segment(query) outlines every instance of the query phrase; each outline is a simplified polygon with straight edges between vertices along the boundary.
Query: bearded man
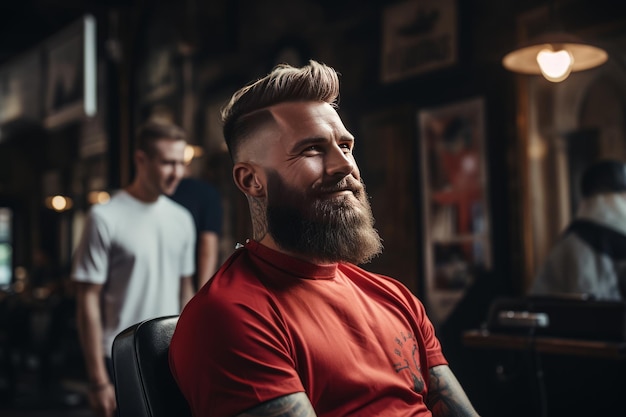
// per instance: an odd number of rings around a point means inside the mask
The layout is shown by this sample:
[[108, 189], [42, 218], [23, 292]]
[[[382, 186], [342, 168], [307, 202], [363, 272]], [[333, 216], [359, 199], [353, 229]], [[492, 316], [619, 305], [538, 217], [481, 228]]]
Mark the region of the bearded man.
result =
[[223, 111], [224, 134], [234, 165], [232, 178], [248, 199], [254, 235], [226, 261], [211, 281], [189, 303], [181, 315], [170, 348], [170, 367], [195, 416], [229, 417], [234, 416], [394, 416], [477, 416], [476, 412], [449, 367], [421, 302], [398, 281], [358, 268], [383, 250], [353, 152], [356, 141], [337, 113], [339, 85], [337, 72], [325, 65], [312, 61], [301, 69], [279, 64], [271, 73], [236, 92]]

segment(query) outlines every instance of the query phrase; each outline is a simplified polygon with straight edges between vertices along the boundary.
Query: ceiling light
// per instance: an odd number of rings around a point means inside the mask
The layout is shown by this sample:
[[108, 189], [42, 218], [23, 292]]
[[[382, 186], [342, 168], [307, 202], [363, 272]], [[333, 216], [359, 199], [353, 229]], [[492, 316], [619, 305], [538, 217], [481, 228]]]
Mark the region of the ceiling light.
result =
[[550, 32], [535, 38], [530, 42], [507, 54], [502, 61], [504, 67], [511, 71], [524, 74], [543, 75], [548, 81], [557, 82], [565, 80], [570, 73], [590, 69], [601, 65], [607, 61], [608, 55], [605, 50], [587, 43], [575, 36], [564, 32]]

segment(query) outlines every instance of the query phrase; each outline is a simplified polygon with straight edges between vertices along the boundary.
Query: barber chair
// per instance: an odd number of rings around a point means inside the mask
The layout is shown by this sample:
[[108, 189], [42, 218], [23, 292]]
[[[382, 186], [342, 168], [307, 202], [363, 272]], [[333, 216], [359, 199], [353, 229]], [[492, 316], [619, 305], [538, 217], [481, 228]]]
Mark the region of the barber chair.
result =
[[130, 327], [117, 335], [113, 343], [112, 358], [119, 417], [191, 417], [191, 412], [170, 371], [168, 360], [169, 345], [178, 320], [178, 316], [167, 316], [144, 321]]

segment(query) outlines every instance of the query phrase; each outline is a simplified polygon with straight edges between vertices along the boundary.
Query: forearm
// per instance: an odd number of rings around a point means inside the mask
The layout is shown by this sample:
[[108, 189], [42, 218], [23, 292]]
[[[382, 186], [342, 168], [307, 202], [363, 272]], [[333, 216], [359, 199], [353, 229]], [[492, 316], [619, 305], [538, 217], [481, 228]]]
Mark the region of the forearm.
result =
[[427, 404], [431, 411], [434, 417], [477, 417], [478, 413], [474, 409], [469, 399], [458, 381], [450, 369], [447, 365], [441, 365], [429, 369], [429, 390]]
[[102, 345], [102, 334], [101, 319], [98, 302], [93, 302], [93, 297], [91, 297], [83, 295], [78, 297], [77, 304], [77, 326], [79, 337], [83, 352], [86, 368], [90, 382], [95, 385], [101, 385], [110, 383], [108, 372], [105, 366], [104, 359], [105, 355]]
[[278, 416], [285, 417], [316, 417], [316, 414], [308, 398], [304, 392], [299, 392], [274, 399], [266, 402], [237, 416], [238, 417], [274, 417]]

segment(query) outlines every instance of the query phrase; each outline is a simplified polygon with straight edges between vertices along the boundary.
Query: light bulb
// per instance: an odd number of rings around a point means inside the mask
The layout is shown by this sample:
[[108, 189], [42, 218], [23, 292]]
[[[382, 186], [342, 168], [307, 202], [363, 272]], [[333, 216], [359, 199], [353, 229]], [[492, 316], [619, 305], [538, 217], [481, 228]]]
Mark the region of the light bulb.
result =
[[562, 49], [555, 51], [548, 49], [541, 49], [537, 55], [537, 62], [543, 75], [548, 81], [555, 82], [559, 82], [565, 80], [571, 72], [574, 61], [572, 54], [567, 49]]
[[192, 160], [194, 156], [195, 152], [194, 147], [191, 145], [187, 144], [185, 147], [184, 152], [184, 162], [186, 165], [190, 163]]
[[68, 197], [60, 195], [57, 195], [46, 198], [45, 205], [49, 208], [58, 212], [61, 212], [69, 209], [72, 207], [73, 203], [72, 199]]

